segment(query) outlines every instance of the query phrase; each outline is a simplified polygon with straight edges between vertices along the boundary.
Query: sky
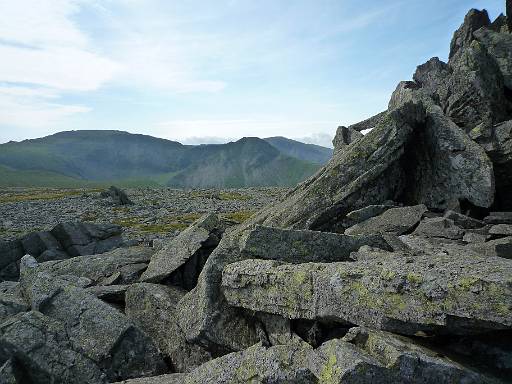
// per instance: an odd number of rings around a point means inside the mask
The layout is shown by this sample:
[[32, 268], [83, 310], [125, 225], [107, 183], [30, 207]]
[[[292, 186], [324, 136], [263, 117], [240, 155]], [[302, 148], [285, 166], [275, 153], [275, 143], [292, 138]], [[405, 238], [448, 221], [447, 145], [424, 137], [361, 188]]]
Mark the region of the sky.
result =
[[391, 94], [399, 81], [411, 79], [416, 67], [435, 55], [446, 61], [452, 35], [470, 8], [487, 9], [492, 20], [504, 11], [506, 0], [151, 0], [0, 0], [0, 143], [44, 136], [65, 130], [110, 129], [146, 134], [191, 144], [225, 142], [247, 136], [283, 136], [328, 146], [338, 126], [355, 123], [386, 109]]

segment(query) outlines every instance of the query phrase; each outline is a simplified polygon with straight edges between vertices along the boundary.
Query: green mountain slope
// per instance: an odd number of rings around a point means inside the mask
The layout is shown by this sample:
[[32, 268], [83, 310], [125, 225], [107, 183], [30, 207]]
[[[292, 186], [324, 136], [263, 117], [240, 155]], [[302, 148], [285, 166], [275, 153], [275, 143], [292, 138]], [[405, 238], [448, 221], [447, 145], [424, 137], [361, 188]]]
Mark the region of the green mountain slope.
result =
[[333, 152], [333, 149], [312, 144], [308, 144], [282, 137], [271, 137], [263, 139], [284, 154], [309, 162], [320, 164], [324, 164], [328, 162], [332, 156]]
[[311, 175], [319, 168], [318, 164], [289, 156], [260, 138], [245, 138], [235, 142], [218, 145], [187, 146], [176, 142], [147, 136], [117, 131], [69, 131], [37, 139], [0, 144], [0, 186], [58, 186], [66, 187], [100, 185], [115, 183], [122, 185], [166, 185], [180, 187], [234, 187], [257, 186], [289, 186], [294, 185]]

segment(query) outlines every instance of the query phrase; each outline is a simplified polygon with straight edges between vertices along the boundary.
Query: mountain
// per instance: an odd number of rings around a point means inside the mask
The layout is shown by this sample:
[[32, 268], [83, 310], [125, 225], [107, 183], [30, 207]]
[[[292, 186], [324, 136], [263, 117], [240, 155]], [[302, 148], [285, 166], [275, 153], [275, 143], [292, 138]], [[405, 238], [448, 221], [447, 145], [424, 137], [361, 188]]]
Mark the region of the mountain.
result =
[[287, 150], [280, 150], [279, 146], [258, 138], [244, 138], [238, 141], [225, 144], [192, 146], [150, 136], [117, 131], [82, 130], [62, 132], [46, 137], [18, 142], [11, 142], [0, 145], [0, 186], [62, 186], [101, 185], [115, 182], [124, 185], [164, 185], [180, 187], [235, 187], [258, 186], [292, 186], [313, 174], [319, 167], [317, 148], [301, 148], [298, 142], [291, 140]]
[[265, 138], [264, 140], [283, 153], [289, 156], [297, 158], [302, 160], [319, 164], [326, 164], [332, 156], [333, 152], [333, 149], [312, 144], [308, 144], [278, 136], [279, 137], [273, 137]]

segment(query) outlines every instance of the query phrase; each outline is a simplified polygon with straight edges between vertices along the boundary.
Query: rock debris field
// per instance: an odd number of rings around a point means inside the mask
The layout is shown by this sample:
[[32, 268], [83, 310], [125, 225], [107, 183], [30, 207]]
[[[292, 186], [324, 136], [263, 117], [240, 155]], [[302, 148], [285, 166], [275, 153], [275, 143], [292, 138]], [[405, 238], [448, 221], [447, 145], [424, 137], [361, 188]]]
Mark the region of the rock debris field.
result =
[[333, 158], [319, 172], [290, 191], [272, 189], [225, 191], [120, 190], [67, 192], [55, 199], [6, 202], [21, 194], [36, 195], [35, 191], [3, 191], [1, 208], [3, 241], [0, 245], [0, 383], [124, 383], [128, 384], [223, 383], [511, 383], [512, 371], [512, 20], [503, 15], [491, 22], [486, 11], [470, 10], [453, 38], [447, 64], [435, 57], [418, 67], [411, 81], [401, 82], [391, 97], [388, 110], [350, 127], [338, 127]]

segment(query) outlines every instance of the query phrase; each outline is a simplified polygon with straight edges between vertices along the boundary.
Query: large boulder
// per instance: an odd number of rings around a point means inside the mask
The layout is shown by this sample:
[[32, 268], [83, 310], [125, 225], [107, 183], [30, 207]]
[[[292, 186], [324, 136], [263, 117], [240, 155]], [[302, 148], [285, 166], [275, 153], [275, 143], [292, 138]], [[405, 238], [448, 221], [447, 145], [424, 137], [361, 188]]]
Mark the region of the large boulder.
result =
[[167, 356], [176, 372], [188, 372], [205, 362], [211, 359], [210, 354], [200, 347], [188, 343], [178, 323], [179, 314], [176, 310], [176, 305], [185, 293], [182, 289], [149, 283], [134, 284], [127, 290], [125, 300], [126, 300], [125, 313], [138, 327], [151, 337], [162, 353]]
[[83, 285], [91, 280], [70, 275], [53, 277], [40, 268], [35, 259], [30, 256], [25, 256], [21, 262], [21, 287], [33, 310], [37, 310], [62, 324], [72, 346], [80, 351], [102, 369], [110, 381], [143, 376], [150, 376], [165, 372], [167, 368], [157, 349], [149, 337], [141, 331], [123, 314], [111, 306], [97, 298], [83, 289]]
[[335, 320], [341, 323], [359, 324], [378, 329], [413, 335], [417, 332], [451, 334], [463, 334], [512, 329], [512, 288], [509, 283], [512, 272], [512, 261], [501, 258], [485, 258], [473, 256], [457, 258], [441, 253], [410, 256], [392, 253], [387, 255], [350, 262], [293, 265], [264, 260], [246, 260], [228, 265], [223, 272], [222, 287], [225, 298], [230, 305], [251, 310], [277, 314], [291, 319]]
[[449, 57], [451, 59], [461, 52], [468, 48], [474, 39], [473, 33], [483, 27], [490, 26], [491, 22], [488, 15], [487, 11], [485, 10], [480, 11], [472, 8], [466, 15], [463, 23], [456, 32], [455, 32], [451, 42]]
[[109, 197], [111, 198], [114, 205], [133, 205], [133, 203], [129, 198], [125, 191], [115, 186], [109, 186], [111, 187], [107, 190], [101, 193], [101, 197], [105, 197], [103, 198]]
[[51, 230], [51, 234], [56, 238], [67, 253], [71, 256], [90, 255], [103, 253], [119, 247], [123, 245], [123, 241], [121, 236], [122, 230], [120, 226], [112, 224], [74, 223], [61, 223]]
[[37, 311], [31, 311], [13, 317], [0, 325], [0, 363], [4, 364], [9, 358], [13, 358], [12, 367], [14, 376], [25, 379], [18, 382], [39, 383], [76, 383], [93, 384], [106, 382], [106, 377], [97, 366], [94, 361], [80, 352], [67, 338], [66, 330], [61, 323]]
[[343, 150], [354, 141], [364, 136], [363, 134], [356, 130], [349, 127], [341, 126], [337, 128], [336, 134], [332, 142], [333, 143], [334, 151], [335, 153]]
[[14, 281], [18, 279], [19, 275], [19, 270], [18, 265], [19, 261], [25, 254], [22, 243], [18, 239], [13, 241], [0, 241], [0, 281]]
[[219, 242], [225, 229], [224, 225], [218, 216], [214, 214], [210, 214], [204, 216], [173, 239], [160, 250], [155, 253], [152, 258], [147, 269], [141, 277], [141, 282], [159, 282], [166, 279], [174, 285], [178, 285], [186, 289], [190, 290], [196, 285], [198, 277], [208, 257]]

